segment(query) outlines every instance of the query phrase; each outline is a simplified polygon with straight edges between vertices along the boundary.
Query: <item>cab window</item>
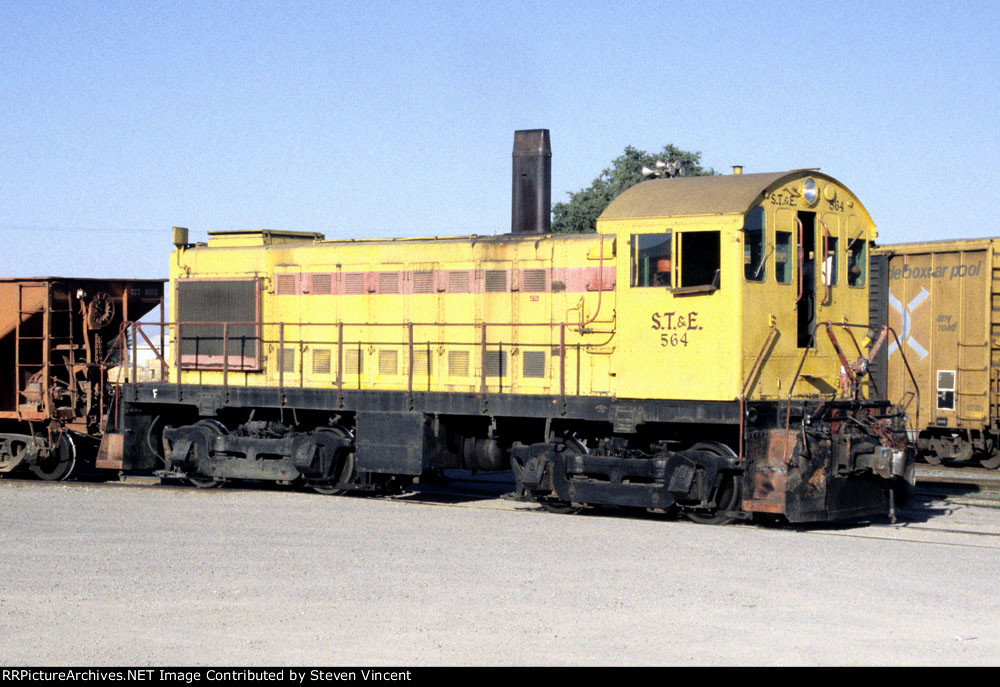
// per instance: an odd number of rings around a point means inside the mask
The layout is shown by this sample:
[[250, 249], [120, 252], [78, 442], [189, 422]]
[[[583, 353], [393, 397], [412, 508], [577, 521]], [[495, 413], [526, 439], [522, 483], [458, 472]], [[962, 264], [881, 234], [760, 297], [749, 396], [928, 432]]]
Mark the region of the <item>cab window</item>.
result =
[[791, 232], [776, 231], [775, 236], [775, 277], [778, 282], [786, 284], [791, 282], [793, 265], [791, 246]]
[[672, 232], [654, 234], [632, 234], [631, 239], [631, 287], [671, 287], [672, 270]]
[[847, 254], [848, 276], [848, 286], [857, 287], [866, 285], [867, 260], [866, 249], [867, 244], [863, 237], [859, 237], [849, 243]]
[[682, 289], [694, 289], [703, 290], [720, 288], [721, 255], [720, 250], [720, 231], [702, 231], [700, 232], [680, 232], [679, 237], [679, 248], [681, 269], [678, 286]]
[[745, 279], [749, 281], [761, 282], [765, 280], [766, 274], [765, 265], [766, 253], [765, 248], [764, 211], [763, 207], [757, 207], [746, 216], [744, 224], [744, 263]]
[[825, 239], [826, 247], [826, 255], [823, 262], [823, 276], [824, 284], [830, 286], [834, 286], [838, 284], [839, 263], [838, 242], [837, 237], [830, 236]]

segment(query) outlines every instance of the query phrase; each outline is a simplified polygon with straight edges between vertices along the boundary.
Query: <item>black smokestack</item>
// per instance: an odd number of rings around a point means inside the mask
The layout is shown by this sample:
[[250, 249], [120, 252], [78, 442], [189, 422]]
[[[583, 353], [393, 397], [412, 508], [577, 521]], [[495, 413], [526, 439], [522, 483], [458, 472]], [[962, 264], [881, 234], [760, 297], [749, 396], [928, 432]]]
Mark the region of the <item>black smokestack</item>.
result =
[[512, 192], [512, 216], [511, 233], [516, 234], [544, 234], [550, 232], [551, 174], [551, 152], [549, 136], [549, 130], [545, 129], [515, 131], [513, 151]]

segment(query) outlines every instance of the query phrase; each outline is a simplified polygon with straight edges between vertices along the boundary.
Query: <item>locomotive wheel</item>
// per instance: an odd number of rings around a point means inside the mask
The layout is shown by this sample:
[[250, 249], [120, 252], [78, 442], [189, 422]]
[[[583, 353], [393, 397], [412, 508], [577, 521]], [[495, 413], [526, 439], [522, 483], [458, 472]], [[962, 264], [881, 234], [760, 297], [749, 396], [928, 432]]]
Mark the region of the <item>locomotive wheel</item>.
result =
[[[307, 480], [306, 485], [318, 493], [326, 495], [341, 495], [347, 493], [349, 489], [331, 486], [338, 483], [353, 483], [357, 476], [355, 469], [355, 452], [349, 451], [341, 463], [332, 470], [332, 479], [324, 480]], [[347, 429], [339, 425], [329, 427], [323, 427], [316, 429], [317, 433], [332, 435], [338, 438], [353, 438], [353, 434]]]
[[68, 434], [64, 433], [60, 436], [58, 448], [48, 457], [43, 459], [37, 463], [30, 465], [31, 472], [41, 479], [47, 481], [61, 481], [67, 479], [72, 472], [76, 464], [76, 446]]
[[163, 416], [157, 415], [150, 424], [146, 432], [145, 437], [146, 446], [152, 455], [154, 455], [161, 463], [165, 463], [163, 448], [162, 430], [164, 425]]
[[[536, 500], [543, 509], [551, 513], [560, 514], [575, 514], [584, 509], [580, 506], [576, 506], [569, 502], [557, 498], [547, 497], [541, 497]], [[584, 455], [589, 453], [587, 447], [580, 441], [574, 437], [564, 437], [557, 442], [566, 445], [565, 453], [572, 455]]]
[[[204, 489], [208, 489], [221, 487], [224, 482], [221, 480], [211, 476], [201, 475], [187, 475], [187, 481], [197, 488]], [[198, 421], [193, 425], [196, 427], [206, 427], [216, 436], [225, 436], [228, 432], [227, 428], [219, 421], [212, 419], [206, 419]]]
[[[722, 481], [717, 492], [717, 503], [714, 509], [698, 511], [691, 510], [685, 512], [686, 516], [694, 522], [702, 524], [727, 524], [734, 521], [734, 517], [725, 512], [735, 510], [739, 503], [741, 488], [738, 474], [722, 473]], [[728, 446], [719, 442], [702, 442], [692, 446], [690, 450], [701, 450], [725, 458], [737, 458], [735, 452]]]

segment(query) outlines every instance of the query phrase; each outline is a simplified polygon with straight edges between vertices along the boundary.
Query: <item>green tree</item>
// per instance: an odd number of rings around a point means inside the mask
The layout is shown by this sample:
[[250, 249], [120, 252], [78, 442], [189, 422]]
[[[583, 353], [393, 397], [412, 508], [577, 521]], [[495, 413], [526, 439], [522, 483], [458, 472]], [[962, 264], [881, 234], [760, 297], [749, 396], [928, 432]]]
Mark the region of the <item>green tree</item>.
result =
[[678, 162], [683, 166], [683, 176], [700, 176], [716, 174], [713, 168], [705, 169], [700, 164], [701, 153], [684, 151], [669, 143], [655, 156], [627, 145], [623, 154], [614, 160], [611, 167], [604, 170], [588, 187], [577, 192], [569, 192], [569, 202], [554, 204], [552, 208], [552, 231], [564, 233], [575, 232], [595, 232], [597, 218], [614, 198], [629, 188], [644, 180], [642, 173], [643, 166], [654, 167], [657, 159], [667, 163]]

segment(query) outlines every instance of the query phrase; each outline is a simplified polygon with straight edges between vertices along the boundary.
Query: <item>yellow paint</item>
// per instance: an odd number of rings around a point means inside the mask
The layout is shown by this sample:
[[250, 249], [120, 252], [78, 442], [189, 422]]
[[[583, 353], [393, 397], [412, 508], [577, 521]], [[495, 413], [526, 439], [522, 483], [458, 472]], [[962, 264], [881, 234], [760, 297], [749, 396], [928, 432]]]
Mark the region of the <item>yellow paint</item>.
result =
[[[823, 330], [817, 332], [815, 349], [796, 346], [797, 249], [793, 238], [787, 252], [792, 277], [787, 284], [776, 282], [776, 231], [797, 237], [796, 212], [816, 212], [815, 252], [821, 252], [824, 220], [841, 253], [855, 236], [866, 242], [875, 239], [874, 224], [849, 190], [823, 174], [804, 171], [779, 174], [648, 181], [617, 199], [598, 222], [598, 234], [324, 241], [318, 235], [289, 232], [213, 233], [208, 243], [177, 250], [171, 261], [171, 289], [182, 279], [256, 279], [263, 341], [259, 369], [240, 371], [230, 362], [229, 384], [329, 388], [396, 390], [585, 395], [633, 398], [727, 401], [737, 399], [773, 324], [778, 332], [748, 389], [747, 398], [786, 398], [804, 351], [806, 357], [795, 395], [830, 396], [829, 389], [840, 389], [840, 365]], [[868, 285], [849, 286], [846, 254], [837, 256], [838, 279], [827, 302], [817, 303], [817, 321], [868, 323]], [[663, 235], [671, 231], [672, 259], [654, 264], [672, 269], [671, 285], [632, 287], [633, 236]], [[762, 282], [746, 280], [745, 216], [757, 207], [763, 207], [765, 255]], [[687, 286], [683, 281], [703, 267], [699, 251], [690, 248], [718, 242], [718, 285]], [[184, 383], [221, 384], [223, 373], [219, 368], [184, 371]], [[816, 180], [819, 195], [811, 206], [802, 196], [802, 183], [808, 177]], [[327, 275], [335, 287], [356, 292], [329, 296], [314, 275]], [[817, 258], [816, 301], [826, 300]], [[531, 290], [540, 270], [547, 276], [546, 291]], [[839, 336], [851, 360], [856, 357], [847, 336]], [[499, 355], [507, 361], [502, 379], [496, 375]], [[614, 271], [614, 290], [597, 290], [606, 283]], [[284, 371], [279, 370], [279, 348], [286, 349]], [[470, 293], [455, 292], [463, 277]], [[670, 181], [684, 181], [682, 194]], [[176, 320], [176, 298], [172, 298], [172, 319]], [[647, 215], [629, 216], [635, 208]]]

